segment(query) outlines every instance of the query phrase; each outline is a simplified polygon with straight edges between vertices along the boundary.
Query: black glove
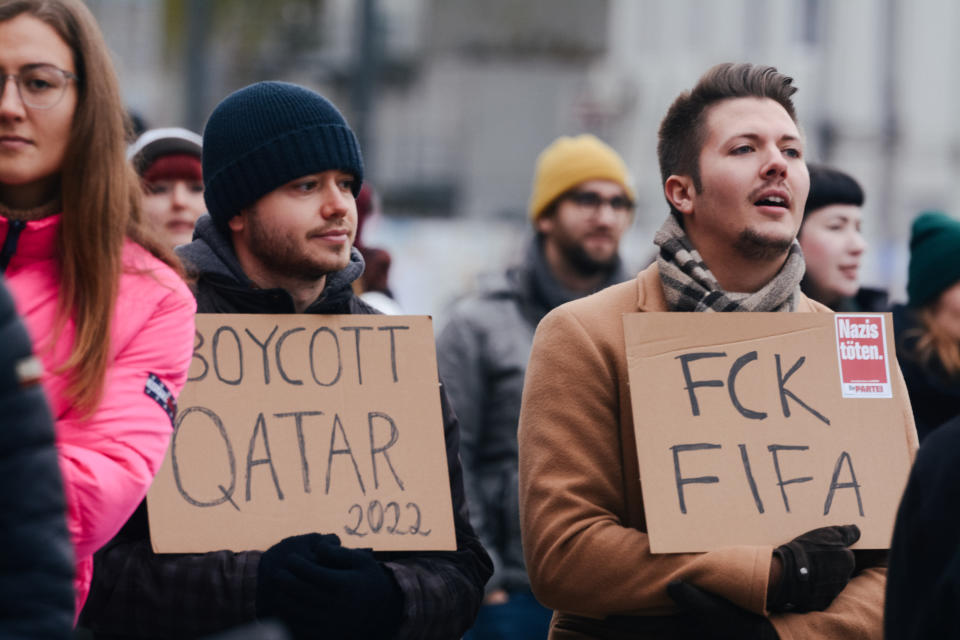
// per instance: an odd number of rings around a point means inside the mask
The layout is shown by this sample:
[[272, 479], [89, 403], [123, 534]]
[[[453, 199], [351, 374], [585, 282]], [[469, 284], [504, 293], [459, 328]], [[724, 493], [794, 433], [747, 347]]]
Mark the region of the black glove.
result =
[[695, 632], [697, 637], [706, 640], [779, 640], [779, 636], [773, 626], [767, 618], [745, 610], [722, 598], [683, 581], [672, 581], [667, 586], [668, 594], [692, 620], [697, 628]]
[[774, 553], [780, 558], [783, 564], [782, 578], [778, 590], [768, 605], [768, 610], [782, 612], [799, 612], [820, 611], [825, 610], [847, 584], [855, 568], [855, 555], [848, 547], [859, 539], [860, 531], [856, 525], [823, 527], [810, 531], [775, 549]]
[[264, 552], [260, 560], [257, 589], [257, 617], [276, 617], [285, 623], [296, 638], [313, 638], [317, 637], [378, 639], [394, 637], [401, 621], [403, 609], [403, 595], [391, 572], [377, 561], [369, 549], [351, 549], [340, 546], [340, 539], [335, 535], [306, 534], [285, 539]]
[[258, 565], [256, 599], [256, 613], [258, 618], [278, 617], [278, 601], [283, 598], [282, 592], [285, 586], [293, 582], [287, 567], [292, 556], [300, 556], [308, 558], [313, 557], [315, 548], [322, 545], [340, 546], [340, 539], [334, 534], [307, 534], [287, 538], [275, 544], [262, 554]]

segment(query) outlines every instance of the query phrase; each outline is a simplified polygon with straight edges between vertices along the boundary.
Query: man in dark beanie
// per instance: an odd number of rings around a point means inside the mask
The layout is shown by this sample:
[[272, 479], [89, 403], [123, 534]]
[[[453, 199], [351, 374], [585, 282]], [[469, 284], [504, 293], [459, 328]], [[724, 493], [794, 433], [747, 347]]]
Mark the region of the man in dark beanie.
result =
[[[475, 618], [492, 565], [468, 522], [458, 452], [458, 425], [441, 386], [440, 390], [458, 550], [451, 552], [378, 552], [344, 547], [334, 533], [322, 532], [289, 537], [267, 550], [160, 556], [152, 552], [143, 504], [119, 535], [96, 556], [94, 585], [81, 622], [99, 637], [183, 638], [200, 636], [259, 619], [275, 618], [284, 622], [294, 637], [447, 639], [459, 637]], [[363, 260], [353, 245], [357, 222], [356, 198], [363, 179], [363, 164], [356, 138], [337, 108], [315, 92], [287, 83], [261, 82], [242, 89], [224, 99], [211, 114], [203, 135], [203, 173], [208, 214], [198, 221], [193, 242], [177, 250], [193, 283], [200, 313], [266, 313], [367, 314], [376, 312], [354, 294], [351, 284], [364, 270]]]

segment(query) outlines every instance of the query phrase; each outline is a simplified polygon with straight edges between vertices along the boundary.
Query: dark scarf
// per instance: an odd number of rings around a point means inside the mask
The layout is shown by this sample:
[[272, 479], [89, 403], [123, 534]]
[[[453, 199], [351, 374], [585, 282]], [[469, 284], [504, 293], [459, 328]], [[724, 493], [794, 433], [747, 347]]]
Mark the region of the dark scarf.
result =
[[724, 292], [715, 278], [673, 215], [669, 215], [666, 221], [656, 234], [654, 242], [660, 249], [657, 259], [661, 281], [668, 306], [671, 311], [795, 311], [800, 290], [799, 285], [805, 270], [805, 263], [798, 243], [794, 239], [784, 265], [774, 278], [759, 290], [753, 293]]
[[626, 280], [628, 276], [618, 254], [605, 274], [604, 279], [597, 288], [589, 292], [575, 291], [568, 288], [561, 283], [552, 272], [544, 253], [543, 239], [538, 233], [528, 246], [525, 262], [529, 275], [529, 285], [535, 298], [539, 302], [540, 309], [537, 320], [557, 306]]

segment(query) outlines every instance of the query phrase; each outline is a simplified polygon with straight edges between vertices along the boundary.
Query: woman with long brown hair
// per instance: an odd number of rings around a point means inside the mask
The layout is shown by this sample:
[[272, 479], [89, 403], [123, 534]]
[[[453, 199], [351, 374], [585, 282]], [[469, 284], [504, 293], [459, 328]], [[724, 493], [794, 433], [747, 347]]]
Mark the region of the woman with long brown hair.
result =
[[56, 420], [57, 443], [67, 500], [68, 522], [77, 562], [77, 611], [81, 608], [90, 584], [93, 552], [112, 537], [143, 498], [169, 442], [176, 395], [184, 383], [192, 351], [194, 300], [173, 267], [174, 259], [150, 239], [141, 224], [139, 180], [125, 159], [125, 116], [115, 73], [105, 44], [94, 18], [80, 0], [0, 0], [0, 264], [45, 369], [41, 378]]
[[893, 315], [898, 357], [911, 400], [918, 435], [921, 441], [933, 430], [960, 413], [960, 221], [939, 212], [924, 212], [914, 220], [911, 231], [909, 272], [907, 290], [909, 301], [907, 305], [894, 307]]

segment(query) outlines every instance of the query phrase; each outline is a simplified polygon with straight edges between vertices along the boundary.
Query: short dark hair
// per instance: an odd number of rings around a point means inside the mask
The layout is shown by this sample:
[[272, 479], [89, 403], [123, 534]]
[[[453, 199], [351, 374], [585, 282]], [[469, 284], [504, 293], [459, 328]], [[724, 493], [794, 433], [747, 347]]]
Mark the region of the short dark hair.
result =
[[746, 63], [722, 63], [711, 68], [702, 76], [691, 91], [681, 93], [674, 101], [660, 125], [658, 139], [658, 157], [663, 185], [671, 175], [688, 175], [692, 177], [695, 189], [700, 190], [699, 157], [705, 138], [705, 115], [709, 107], [725, 99], [746, 97], [769, 98], [780, 104], [796, 124], [797, 119], [791, 96], [798, 90], [792, 85], [793, 79], [780, 73], [773, 66], [763, 66]]
[[811, 212], [826, 206], [841, 204], [845, 205], [862, 206], [864, 202], [864, 193], [859, 183], [851, 176], [839, 170], [822, 165], [808, 164], [810, 179], [810, 188], [804, 211], [804, 216]]

